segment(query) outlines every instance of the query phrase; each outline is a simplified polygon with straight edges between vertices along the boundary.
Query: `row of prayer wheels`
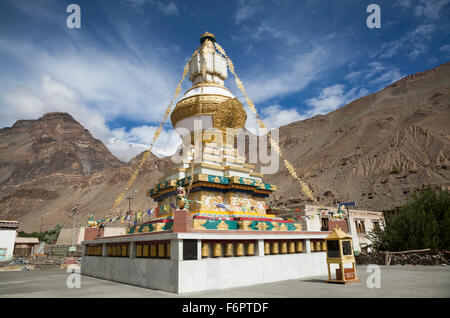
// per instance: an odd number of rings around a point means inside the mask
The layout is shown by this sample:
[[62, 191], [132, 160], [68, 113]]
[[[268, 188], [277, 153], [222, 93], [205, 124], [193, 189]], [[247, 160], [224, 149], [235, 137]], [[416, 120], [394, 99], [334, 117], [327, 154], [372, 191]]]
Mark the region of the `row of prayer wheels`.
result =
[[130, 253], [129, 244], [115, 244], [113, 245], [108, 245], [107, 248], [107, 254], [108, 256], [117, 257], [129, 257], [129, 251]]
[[210, 243], [206, 242], [202, 242], [202, 248], [201, 250], [202, 258], [215, 257], [222, 257], [245, 256], [255, 256], [255, 242], [242, 242], [234, 243], [228, 242], [224, 243], [218, 242]]
[[324, 240], [320, 241], [310, 241], [310, 244], [311, 252], [319, 252], [326, 251], [326, 241]]
[[102, 245], [98, 245], [96, 246], [87, 246], [87, 249], [86, 254], [89, 256], [102, 256]]
[[264, 254], [266, 255], [277, 254], [281, 254], [302, 253], [303, 251], [303, 242], [301, 241], [273, 241], [269, 242], [264, 242]]
[[136, 255], [137, 257], [148, 258], [170, 258], [170, 242], [165, 242], [167, 243], [144, 244], [137, 244], [136, 249]]

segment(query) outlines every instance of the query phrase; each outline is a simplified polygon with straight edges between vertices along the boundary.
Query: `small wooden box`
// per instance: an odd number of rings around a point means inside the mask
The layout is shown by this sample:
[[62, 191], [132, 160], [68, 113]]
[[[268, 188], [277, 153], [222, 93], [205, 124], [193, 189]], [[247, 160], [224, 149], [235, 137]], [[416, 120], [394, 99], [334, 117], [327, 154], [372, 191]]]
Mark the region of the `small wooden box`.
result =
[[[355, 278], [355, 273], [353, 269], [354, 268], [345, 268], [344, 271], [345, 280], [354, 280]], [[339, 269], [340, 268], [336, 269], [336, 279], [338, 280], [342, 280], [341, 270]]]

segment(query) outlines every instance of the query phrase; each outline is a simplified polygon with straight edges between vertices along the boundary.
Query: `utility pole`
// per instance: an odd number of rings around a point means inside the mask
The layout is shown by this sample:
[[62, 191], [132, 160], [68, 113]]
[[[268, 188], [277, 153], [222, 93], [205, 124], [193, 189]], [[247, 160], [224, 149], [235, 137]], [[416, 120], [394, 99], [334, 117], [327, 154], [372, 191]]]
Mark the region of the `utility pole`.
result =
[[75, 220], [76, 210], [78, 209], [79, 205], [77, 205], [71, 209], [73, 221], [72, 239], [72, 247], [71, 245], [72, 251], [74, 247], [75, 231]]
[[131, 200], [134, 199], [133, 197], [129, 196], [126, 198], [129, 202], [129, 205], [128, 214], [132, 213], [131, 212]]

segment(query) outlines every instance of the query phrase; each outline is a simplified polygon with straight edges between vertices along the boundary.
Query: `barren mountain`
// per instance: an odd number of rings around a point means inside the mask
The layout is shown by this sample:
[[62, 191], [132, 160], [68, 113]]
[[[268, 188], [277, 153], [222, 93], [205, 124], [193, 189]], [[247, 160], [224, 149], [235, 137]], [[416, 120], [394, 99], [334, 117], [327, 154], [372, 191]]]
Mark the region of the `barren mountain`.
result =
[[[295, 167], [300, 177], [309, 184], [319, 204], [326, 205], [344, 201], [356, 201], [358, 207], [376, 210], [389, 210], [403, 205], [416, 189], [428, 184], [447, 189], [450, 185], [450, 62], [431, 70], [406, 77], [373, 94], [358, 99], [328, 114], [293, 123], [280, 128], [280, 145], [285, 155]], [[67, 113], [50, 113], [36, 120], [17, 121], [12, 127], [0, 129], [0, 219], [19, 220], [24, 231], [39, 231], [42, 222], [44, 230], [52, 227], [58, 223], [71, 226], [72, 220], [68, 213], [73, 206], [79, 204], [76, 225], [86, 224], [88, 212], [98, 217], [105, 216], [118, 196], [124, 189], [142, 154], [125, 164], [116, 159], [103, 144], [96, 139]], [[146, 191], [151, 188], [164, 173], [170, 162], [169, 158], [160, 159], [152, 155], [147, 161], [130, 192], [132, 209], [147, 209], [156, 204], [146, 196]], [[308, 202], [297, 183], [289, 174], [280, 160], [280, 167], [277, 173], [265, 176], [264, 181], [276, 184], [279, 190], [271, 197], [269, 204], [293, 206]], [[118, 209], [123, 212], [128, 210], [129, 201], [125, 198]]]
[[[392, 84], [380, 91], [358, 99], [324, 116], [320, 115], [282, 127], [279, 133], [281, 147], [304, 181], [308, 183], [321, 204], [333, 204], [344, 201], [356, 201], [358, 207], [376, 210], [389, 210], [403, 205], [416, 189], [426, 185], [431, 185], [437, 188], [450, 188], [450, 62], [430, 70], [406, 77]], [[273, 204], [295, 205], [307, 198], [301, 193], [299, 185], [290, 176], [280, 161], [280, 170], [275, 174], [266, 176], [265, 180], [278, 185], [279, 189], [271, 199]]]
[[[80, 205], [77, 224], [86, 223], [88, 213], [92, 213], [97, 217], [103, 217], [112, 206], [116, 198], [123, 190], [140, 156], [125, 164], [112, 155], [102, 142], [96, 139], [67, 113], [49, 113], [36, 120], [19, 120], [12, 127], [0, 129], [0, 219], [11, 219], [21, 221], [21, 229], [28, 231], [39, 231], [41, 227], [45, 230], [61, 222], [68, 226], [72, 225], [72, 220], [68, 213], [73, 206]], [[167, 160], [151, 156], [142, 169], [142, 173], [133, 188], [140, 190], [132, 193], [131, 208], [147, 208], [151, 204], [145, 195], [146, 190], [162, 175]], [[128, 201], [124, 200], [118, 208], [123, 211], [128, 210]]]

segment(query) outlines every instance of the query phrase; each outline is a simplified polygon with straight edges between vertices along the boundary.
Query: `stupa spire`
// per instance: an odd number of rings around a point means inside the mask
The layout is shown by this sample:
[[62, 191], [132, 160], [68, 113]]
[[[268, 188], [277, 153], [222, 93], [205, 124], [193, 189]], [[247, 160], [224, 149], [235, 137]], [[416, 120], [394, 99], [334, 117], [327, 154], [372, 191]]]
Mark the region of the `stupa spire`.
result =
[[200, 38], [201, 48], [193, 57], [189, 65], [189, 80], [193, 83], [193, 87], [200, 84], [212, 84], [224, 86], [224, 81], [227, 77], [227, 71], [226, 60], [221, 55], [216, 52], [214, 44], [215, 40], [214, 34], [205, 31]]

